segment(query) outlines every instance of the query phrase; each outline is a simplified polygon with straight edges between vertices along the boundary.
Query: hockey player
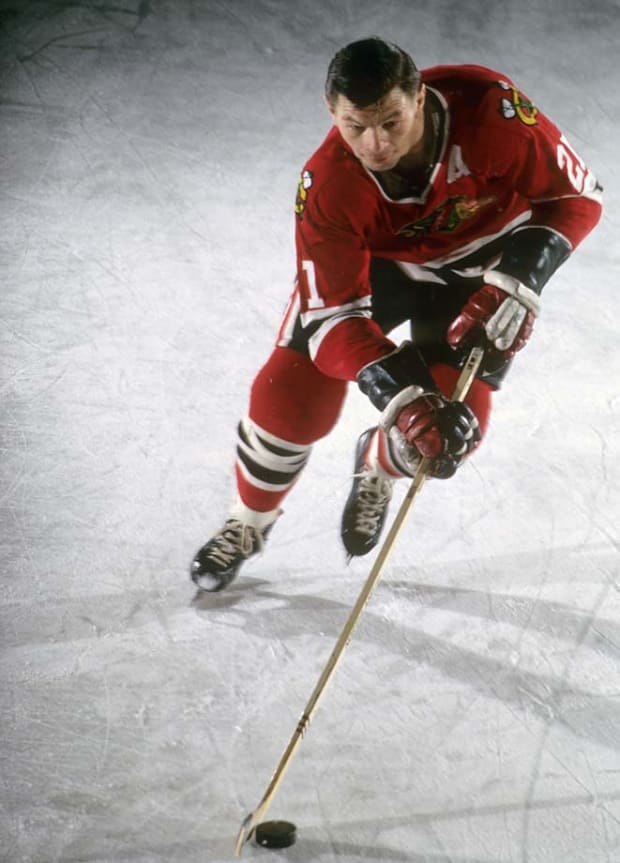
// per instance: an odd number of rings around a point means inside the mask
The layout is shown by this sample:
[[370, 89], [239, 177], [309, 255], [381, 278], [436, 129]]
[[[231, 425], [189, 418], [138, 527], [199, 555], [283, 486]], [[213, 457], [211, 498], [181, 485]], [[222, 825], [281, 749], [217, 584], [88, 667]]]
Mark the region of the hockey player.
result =
[[[355, 451], [353, 484], [342, 517], [342, 540], [349, 555], [364, 555], [378, 543], [395, 479], [412, 475], [422, 456], [430, 457], [432, 476], [448, 479], [479, 444], [487, 428], [493, 391], [499, 389], [514, 355], [527, 343], [539, 310], [543, 286], [601, 218], [601, 187], [563, 135], [506, 76], [479, 66], [440, 66], [419, 72], [410, 56], [397, 46], [375, 37], [352, 43], [338, 52], [329, 65], [324, 97], [334, 126], [303, 168], [295, 202], [297, 280], [273, 352], [252, 384], [248, 414], [239, 422], [236, 466], [237, 498], [223, 526], [195, 555], [190, 573], [198, 588], [213, 592], [228, 585], [246, 559], [260, 550], [280, 512], [280, 505], [309, 459], [312, 444], [331, 430], [340, 412], [348, 382], [354, 381], [378, 410], [378, 424], [361, 435]], [[483, 339], [486, 348], [483, 365], [463, 404], [449, 398], [471, 343]], [[410, 321], [411, 340], [398, 345], [389, 339], [390, 330]]]

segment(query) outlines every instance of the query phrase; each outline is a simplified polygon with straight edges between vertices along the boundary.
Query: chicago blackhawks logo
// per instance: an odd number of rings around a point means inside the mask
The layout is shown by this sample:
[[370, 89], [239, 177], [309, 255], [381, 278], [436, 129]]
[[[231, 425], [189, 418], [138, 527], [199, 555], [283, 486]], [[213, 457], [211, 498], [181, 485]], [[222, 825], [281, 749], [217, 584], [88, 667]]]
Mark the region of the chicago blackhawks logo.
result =
[[524, 124], [530, 126], [537, 124], [537, 120], [538, 110], [534, 104], [526, 99], [520, 92], [506, 82], [502, 81], [498, 81], [499, 86], [509, 93], [509, 96], [500, 98], [500, 112], [504, 118], [509, 119], [516, 117]]
[[473, 199], [460, 195], [451, 197], [437, 207], [428, 215], [418, 221], [405, 224], [396, 232], [398, 236], [402, 236], [410, 238], [417, 238], [425, 236], [432, 232], [451, 232], [457, 229], [462, 222], [475, 216], [482, 208], [487, 206], [495, 200], [495, 196], [486, 196], [479, 199]]
[[313, 180], [313, 176], [312, 172], [305, 169], [301, 175], [297, 189], [295, 204], [295, 213], [301, 220], [306, 205], [309, 189], [311, 188]]

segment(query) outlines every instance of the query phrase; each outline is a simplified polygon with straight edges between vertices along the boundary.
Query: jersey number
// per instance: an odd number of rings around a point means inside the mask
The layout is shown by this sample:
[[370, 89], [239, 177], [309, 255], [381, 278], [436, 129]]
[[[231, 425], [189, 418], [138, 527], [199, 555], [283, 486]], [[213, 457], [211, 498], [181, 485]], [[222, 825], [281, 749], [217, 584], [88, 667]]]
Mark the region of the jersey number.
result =
[[578, 193], [582, 193], [584, 188], [584, 183], [586, 172], [586, 167], [584, 163], [570, 146], [564, 136], [562, 136], [557, 146], [557, 161], [560, 168], [566, 171], [571, 184]]
[[308, 310], [323, 308], [325, 304], [324, 300], [319, 296], [316, 283], [316, 277], [314, 263], [309, 260], [302, 260], [302, 269], [305, 276], [304, 280], [308, 296]]

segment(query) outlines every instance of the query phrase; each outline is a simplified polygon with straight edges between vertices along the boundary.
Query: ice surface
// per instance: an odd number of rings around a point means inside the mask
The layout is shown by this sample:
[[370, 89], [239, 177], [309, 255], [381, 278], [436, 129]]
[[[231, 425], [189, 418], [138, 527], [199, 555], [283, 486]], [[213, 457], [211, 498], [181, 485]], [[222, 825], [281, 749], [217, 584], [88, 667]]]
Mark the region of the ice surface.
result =
[[[267, 548], [225, 595], [195, 599], [186, 571], [193, 552], [222, 522], [232, 491], [233, 438], [253, 374], [269, 352], [292, 279], [292, 205], [299, 168], [329, 128], [321, 97], [325, 66], [340, 45], [373, 32], [400, 42], [424, 65], [469, 61], [500, 68], [557, 121], [606, 186], [606, 218], [548, 287], [536, 336], [498, 397], [488, 440], [475, 459], [449, 483], [428, 483], [269, 814], [298, 823], [299, 842], [277, 859], [347, 863], [363, 860], [427, 863], [611, 863], [620, 859], [620, 674], [618, 269], [620, 225], [618, 152], [620, 7], [617, 0], [354, 2], [259, 0], [134, 0], [67, 2], [5, 2], [1, 11], [0, 206], [2, 403], [0, 670], [0, 859], [9, 863], [221, 863], [230, 859], [240, 821], [258, 803], [368, 573], [368, 559], [345, 565], [337, 531], [356, 437], [373, 411], [354, 390], [335, 433], [319, 444]], [[265, 860], [270, 852], [247, 846], [244, 857]]]

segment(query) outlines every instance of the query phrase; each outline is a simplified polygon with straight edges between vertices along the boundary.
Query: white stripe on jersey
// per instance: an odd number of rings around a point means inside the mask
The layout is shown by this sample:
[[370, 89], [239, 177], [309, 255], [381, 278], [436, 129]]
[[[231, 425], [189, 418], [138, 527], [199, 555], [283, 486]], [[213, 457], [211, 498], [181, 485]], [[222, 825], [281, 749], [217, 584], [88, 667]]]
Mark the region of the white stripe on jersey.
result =
[[422, 265], [401, 261], [394, 261], [412, 281], [421, 281], [446, 285], [447, 283], [443, 278], [428, 270]]
[[583, 191], [582, 193], [568, 194], [554, 197], [538, 199], [532, 199], [532, 203], [537, 204], [569, 199], [580, 198], [591, 200], [599, 204], [602, 204], [603, 189], [599, 186]]
[[434, 269], [438, 269], [464, 258], [481, 249], [486, 245], [494, 241], [502, 236], [511, 232], [519, 225], [528, 220], [531, 216], [531, 210], [526, 210], [504, 226], [498, 232], [476, 239], [445, 256], [431, 261], [426, 261], [424, 266]]
[[277, 344], [280, 346], [287, 346], [293, 338], [294, 331], [300, 308], [300, 299], [297, 287], [292, 294], [289, 300], [280, 329]]
[[559, 237], [565, 242], [569, 249], [573, 249], [572, 243], [570, 241], [564, 234], [559, 231], [544, 224], [538, 224], [531, 222], [518, 228], [514, 232], [515, 234], [532, 228], [543, 229]]
[[[355, 300], [349, 303], [343, 304], [339, 306], [326, 307], [305, 312], [300, 315], [301, 322], [304, 328], [311, 323], [331, 318], [335, 315], [345, 314], [353, 310], [360, 309], [371, 309], [371, 294]], [[356, 312], [353, 316], [359, 316]], [[369, 314], [364, 316], [370, 316]]]
[[310, 358], [314, 361], [323, 340], [331, 330], [344, 320], [355, 318], [360, 318], [371, 319], [371, 310], [337, 314], [324, 322], [312, 336], [308, 339], [308, 347]]

